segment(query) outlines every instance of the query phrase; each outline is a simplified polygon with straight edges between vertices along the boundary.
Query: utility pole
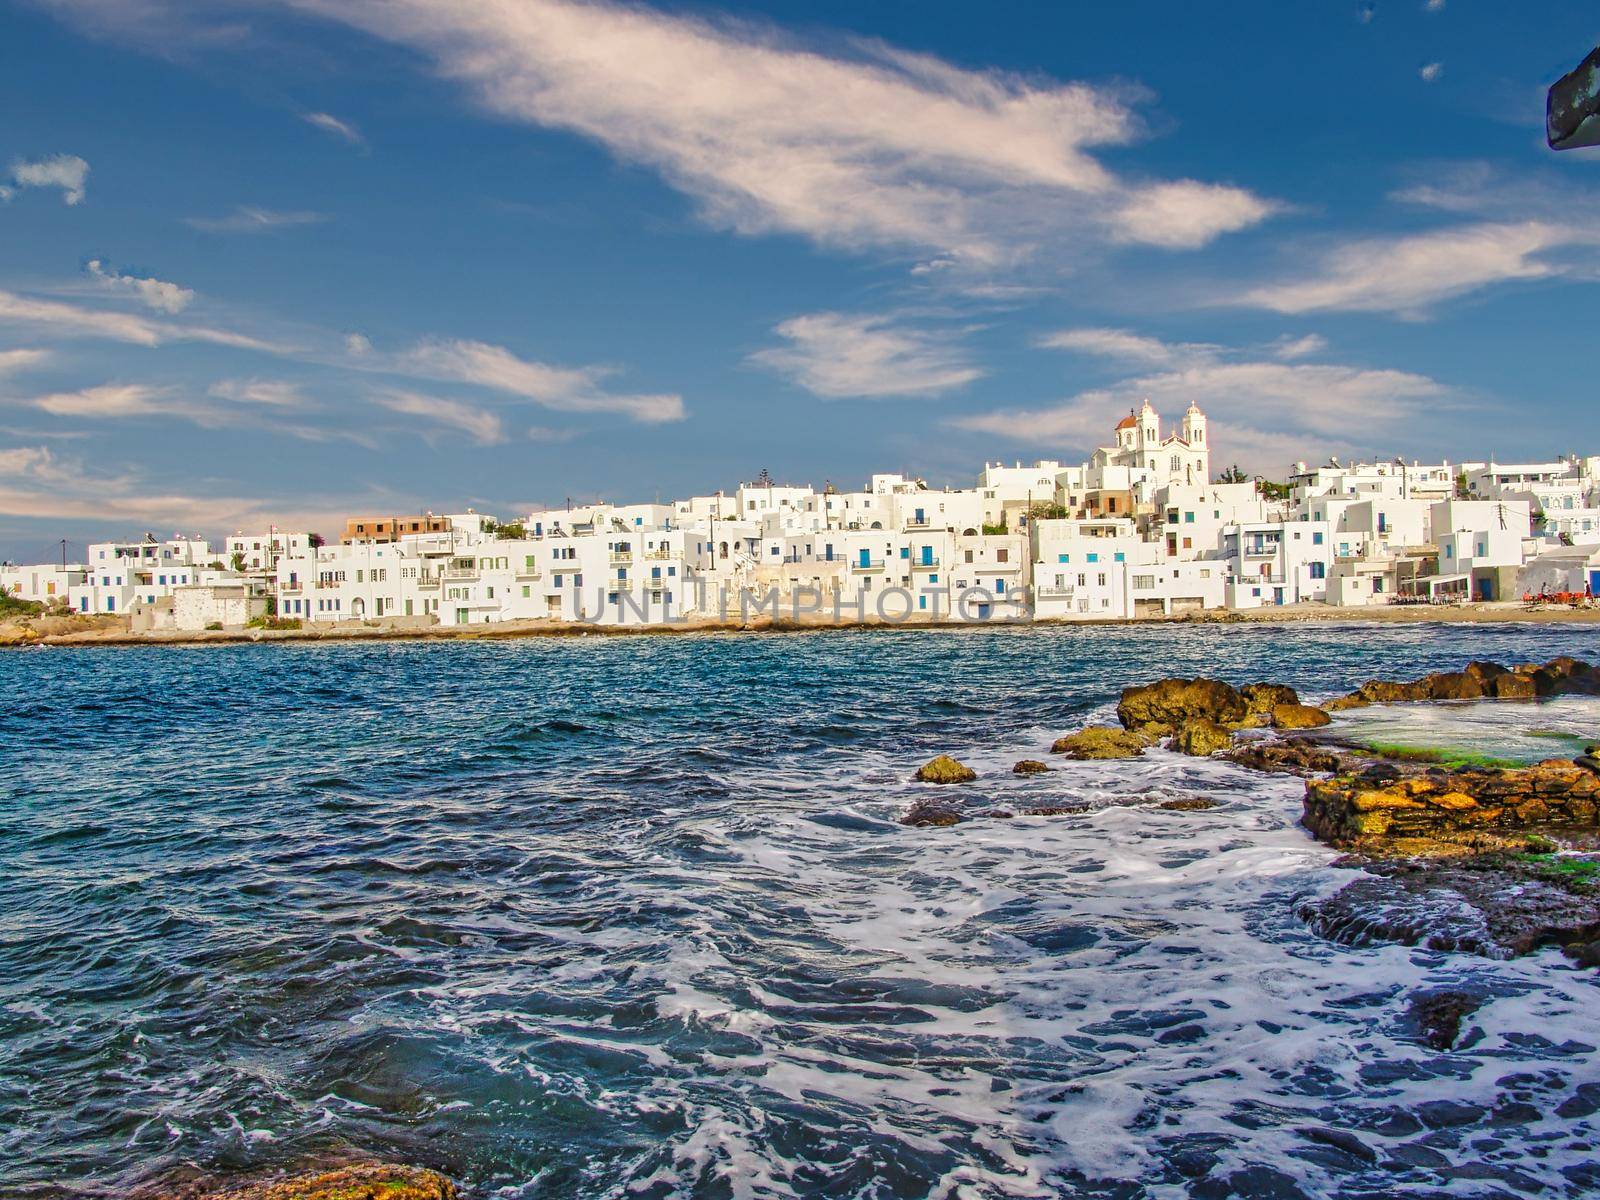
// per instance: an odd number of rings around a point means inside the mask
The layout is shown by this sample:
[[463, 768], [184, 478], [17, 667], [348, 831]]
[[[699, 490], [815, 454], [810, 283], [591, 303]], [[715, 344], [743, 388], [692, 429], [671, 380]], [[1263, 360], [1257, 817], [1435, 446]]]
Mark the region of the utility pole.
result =
[[67, 565], [67, 552], [68, 544], [67, 540], [63, 538], [60, 543], [62, 551], [62, 568], [65, 572]]

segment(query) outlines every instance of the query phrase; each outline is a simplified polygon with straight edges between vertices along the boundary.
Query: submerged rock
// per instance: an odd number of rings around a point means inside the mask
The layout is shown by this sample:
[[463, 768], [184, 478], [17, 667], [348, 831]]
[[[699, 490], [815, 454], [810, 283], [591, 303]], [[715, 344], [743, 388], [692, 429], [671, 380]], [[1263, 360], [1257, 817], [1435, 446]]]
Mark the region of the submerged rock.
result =
[[1203, 678], [1189, 679], [1172, 678], [1123, 689], [1117, 709], [1118, 719], [1125, 728], [1157, 736], [1175, 733], [1183, 726], [1198, 720], [1206, 720], [1219, 725], [1237, 725], [1243, 722], [1249, 713], [1247, 702], [1239, 692], [1225, 682]]
[[971, 782], [978, 778], [977, 773], [949, 755], [939, 755], [918, 769], [915, 776], [917, 781], [939, 784], [949, 784]]
[[1600, 897], [1544, 856], [1488, 853], [1428, 860], [1404, 859], [1365, 863], [1363, 875], [1332, 896], [1298, 905], [1297, 915], [1324, 936], [1351, 946], [1387, 942], [1500, 958], [1524, 954], [1548, 945], [1559, 945], [1581, 962], [1583, 945], [1600, 938]]
[[1258, 737], [1236, 742], [1226, 755], [1228, 759], [1248, 768], [1267, 772], [1292, 774], [1305, 776], [1361, 770], [1371, 762], [1370, 757], [1359, 751], [1349, 751], [1299, 737]]
[[956, 825], [967, 819], [967, 815], [960, 809], [934, 801], [918, 801], [900, 819], [901, 824], [914, 827], [946, 827]]
[[1033, 775], [1048, 773], [1051, 769], [1045, 763], [1035, 760], [1024, 759], [1016, 763], [1012, 769], [1013, 773], [1019, 775]]
[[1098, 760], [1137, 757], [1152, 740], [1138, 731], [1108, 726], [1089, 726], [1084, 729], [1057, 739], [1051, 747], [1052, 752], [1080, 760]]
[[1406, 1017], [1415, 1026], [1422, 1041], [1436, 1050], [1448, 1050], [1453, 1048], [1460, 1036], [1462, 1022], [1486, 1002], [1486, 996], [1458, 990], [1444, 990], [1417, 994], [1411, 999]]
[[1163, 801], [1156, 806], [1160, 809], [1171, 811], [1201, 811], [1218, 807], [1218, 802], [1208, 798], [1197, 796], [1193, 797], [1185, 797]]
[[455, 1185], [444, 1176], [434, 1171], [390, 1164], [361, 1164], [311, 1175], [292, 1176], [204, 1193], [188, 1193], [196, 1200], [454, 1200], [458, 1195]]
[[1232, 731], [1215, 721], [1203, 717], [1190, 720], [1179, 728], [1172, 741], [1173, 748], [1185, 754], [1193, 756], [1206, 756], [1228, 749], [1232, 741]]
[[1296, 703], [1281, 703], [1272, 707], [1270, 711], [1271, 722], [1274, 727], [1282, 729], [1301, 729], [1325, 726], [1331, 722], [1329, 715], [1320, 708]]

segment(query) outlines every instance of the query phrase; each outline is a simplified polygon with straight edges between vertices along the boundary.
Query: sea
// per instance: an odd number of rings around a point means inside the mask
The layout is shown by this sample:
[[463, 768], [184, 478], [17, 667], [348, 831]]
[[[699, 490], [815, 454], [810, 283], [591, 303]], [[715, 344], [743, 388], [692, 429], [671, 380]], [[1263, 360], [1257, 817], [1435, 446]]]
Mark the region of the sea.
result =
[[[1070, 763], [1047, 753], [1055, 736], [1112, 716], [1120, 688], [1171, 674], [1288, 682], [1316, 701], [1375, 677], [1409, 677], [1475, 660], [1600, 659], [1600, 626], [1299, 623], [912, 630], [33, 650], [0, 653], [0, 1193], [9, 1200], [158, 1195], [167, 1187], [372, 1156], [442, 1169], [474, 1200], [1147, 1197], [1578, 1197], [1600, 1193], [1600, 976], [1550, 949], [1506, 961], [1393, 945], [1339, 946], [1303, 925], [1295, 908], [1353, 878], [1299, 826], [1303, 782], [1155, 749], [1132, 761]], [[980, 774], [959, 795], [993, 809], [1087, 805], [1084, 812], [912, 829], [898, 819], [933, 787], [911, 780], [920, 763], [950, 752]], [[1412, 997], [1444, 988], [1483, 997], [1453, 1050], [1429, 1049], [1406, 1013]], [[1539, 705], [1505, 705], [1514, 741], [1540, 726]], [[1592, 717], [1568, 705], [1551, 719], [1570, 738]], [[1022, 757], [1049, 760], [1050, 774], [1013, 776]], [[1202, 812], [1159, 807], [1196, 796], [1217, 802]], [[1498, 736], [1480, 712], [1474, 738]]]

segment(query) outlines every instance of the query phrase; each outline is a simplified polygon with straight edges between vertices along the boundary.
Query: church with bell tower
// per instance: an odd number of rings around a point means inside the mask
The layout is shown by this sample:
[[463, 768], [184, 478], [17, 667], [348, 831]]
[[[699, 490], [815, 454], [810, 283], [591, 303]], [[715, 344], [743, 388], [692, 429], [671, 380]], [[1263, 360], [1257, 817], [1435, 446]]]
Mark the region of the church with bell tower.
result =
[[1160, 418], [1146, 398], [1141, 407], [1122, 419], [1114, 429], [1116, 445], [1098, 448], [1090, 458], [1091, 465], [1101, 467], [1125, 467], [1147, 471], [1155, 486], [1202, 484], [1210, 482], [1210, 457], [1206, 417], [1197, 404], [1191, 402], [1183, 415], [1178, 432], [1163, 438]]

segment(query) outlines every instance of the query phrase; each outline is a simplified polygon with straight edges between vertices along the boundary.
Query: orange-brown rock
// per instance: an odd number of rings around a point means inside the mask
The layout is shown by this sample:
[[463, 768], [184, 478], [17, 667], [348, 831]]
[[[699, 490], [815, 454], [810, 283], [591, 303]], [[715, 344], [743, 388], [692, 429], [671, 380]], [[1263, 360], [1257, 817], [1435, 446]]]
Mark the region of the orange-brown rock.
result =
[[1331, 719], [1325, 711], [1317, 707], [1295, 703], [1281, 703], [1274, 706], [1270, 711], [1271, 724], [1278, 729], [1300, 729], [1321, 727], [1329, 724]]
[[455, 1185], [444, 1176], [434, 1171], [398, 1165], [368, 1163], [312, 1174], [266, 1180], [210, 1192], [185, 1194], [200, 1200], [454, 1200], [458, 1195]]
[[1172, 734], [1191, 722], [1202, 720], [1225, 726], [1238, 726], [1249, 713], [1248, 703], [1240, 693], [1225, 682], [1207, 678], [1186, 679], [1172, 678], [1124, 689], [1117, 708], [1118, 721], [1126, 728], [1157, 736]]
[[1551, 760], [1526, 768], [1499, 770], [1435, 771], [1404, 776], [1389, 768], [1307, 782], [1302, 822], [1315, 836], [1333, 845], [1382, 852], [1401, 839], [1488, 846], [1498, 837], [1549, 828], [1595, 827], [1600, 809], [1600, 777], [1567, 760]]

